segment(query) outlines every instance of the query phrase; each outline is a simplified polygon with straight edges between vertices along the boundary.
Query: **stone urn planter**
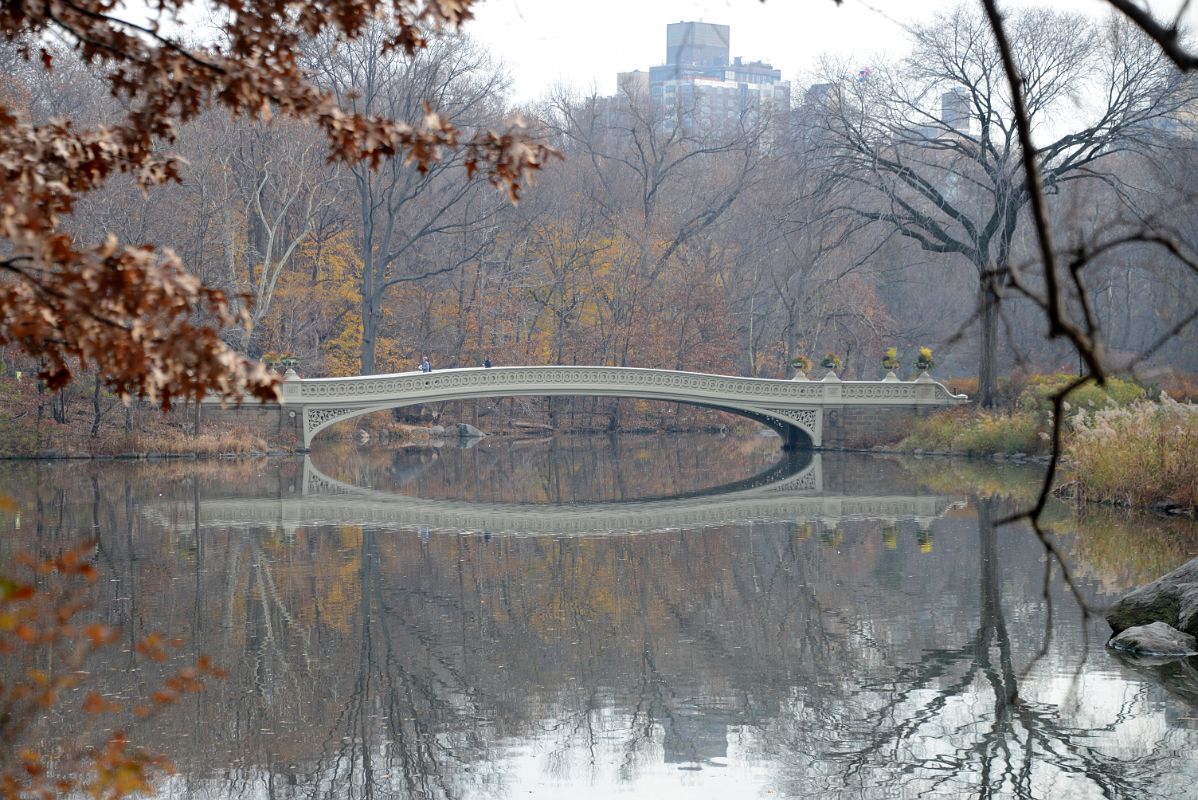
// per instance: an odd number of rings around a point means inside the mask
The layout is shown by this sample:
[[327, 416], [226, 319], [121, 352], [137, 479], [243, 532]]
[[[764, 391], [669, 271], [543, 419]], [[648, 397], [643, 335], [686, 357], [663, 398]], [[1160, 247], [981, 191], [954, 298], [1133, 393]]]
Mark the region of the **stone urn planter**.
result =
[[789, 361], [789, 366], [796, 371], [792, 379], [805, 381], [810, 379], [807, 374], [812, 369], [812, 362], [806, 356], [796, 356]]
[[935, 365], [932, 350], [926, 347], [920, 347], [914, 366], [919, 373], [918, 380], [931, 380], [930, 371]]
[[840, 381], [839, 372], [843, 367], [843, 363], [839, 357], [833, 354], [828, 354], [822, 360], [820, 366], [828, 371], [822, 379], [824, 381]]
[[882, 367], [885, 372], [882, 381], [899, 381], [896, 371], [900, 368], [901, 364], [898, 355], [897, 348], [891, 347], [885, 351], [882, 361]]

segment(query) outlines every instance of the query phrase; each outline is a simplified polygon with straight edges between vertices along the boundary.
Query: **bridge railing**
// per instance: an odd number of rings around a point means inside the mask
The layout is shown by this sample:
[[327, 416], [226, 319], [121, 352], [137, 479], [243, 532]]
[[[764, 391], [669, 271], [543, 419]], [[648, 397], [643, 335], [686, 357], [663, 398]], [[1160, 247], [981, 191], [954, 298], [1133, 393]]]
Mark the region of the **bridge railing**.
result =
[[942, 384], [925, 375], [915, 380], [842, 381], [834, 377], [817, 380], [786, 380], [628, 367], [584, 366], [515, 366], [487, 368], [465, 368], [337, 378], [300, 378], [291, 373], [281, 385], [284, 405], [359, 404], [401, 397], [464, 395], [559, 393], [597, 394], [639, 392], [649, 399], [658, 395], [681, 396], [703, 400], [741, 400], [756, 403], [871, 404], [952, 405], [968, 401], [967, 396], [953, 394]]

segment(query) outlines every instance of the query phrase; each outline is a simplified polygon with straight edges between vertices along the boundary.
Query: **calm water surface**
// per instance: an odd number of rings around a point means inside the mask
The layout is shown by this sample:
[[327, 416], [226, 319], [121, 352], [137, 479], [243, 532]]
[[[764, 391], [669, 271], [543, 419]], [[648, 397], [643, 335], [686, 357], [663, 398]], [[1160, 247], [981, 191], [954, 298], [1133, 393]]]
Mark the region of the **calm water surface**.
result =
[[[1036, 472], [964, 462], [831, 455], [780, 459], [777, 438], [692, 436], [484, 441], [471, 449], [325, 447], [310, 457], [246, 462], [0, 464], [0, 490], [19, 501], [18, 514], [0, 514], [3, 551], [52, 550], [96, 536], [102, 576], [93, 599], [95, 615], [134, 638], [159, 629], [185, 638], [182, 658], [205, 652], [229, 669], [229, 677], [133, 733], [171, 756], [179, 772], [163, 784], [163, 796], [204, 798], [919, 797], [1193, 797], [1198, 776], [1198, 680], [1192, 664], [1130, 665], [1107, 653], [1102, 619], [1084, 623], [1055, 572], [1045, 601], [1043, 550], [1026, 528], [988, 524], [1025, 504], [1035, 490]], [[1098, 605], [1198, 554], [1194, 524], [1093, 512], [1080, 519], [1055, 506], [1051, 522], [1084, 593]], [[125, 654], [114, 650], [91, 668], [103, 691], [118, 697], [135, 694], [152, 679]]]

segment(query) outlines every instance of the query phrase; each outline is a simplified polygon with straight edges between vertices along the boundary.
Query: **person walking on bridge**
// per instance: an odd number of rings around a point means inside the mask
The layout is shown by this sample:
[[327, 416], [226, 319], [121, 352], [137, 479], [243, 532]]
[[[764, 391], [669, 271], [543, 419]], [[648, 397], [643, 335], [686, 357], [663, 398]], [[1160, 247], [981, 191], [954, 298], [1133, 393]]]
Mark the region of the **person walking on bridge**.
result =
[[431, 372], [432, 368], [429, 360], [427, 356], [423, 356], [420, 366], [420, 370], [425, 373]]

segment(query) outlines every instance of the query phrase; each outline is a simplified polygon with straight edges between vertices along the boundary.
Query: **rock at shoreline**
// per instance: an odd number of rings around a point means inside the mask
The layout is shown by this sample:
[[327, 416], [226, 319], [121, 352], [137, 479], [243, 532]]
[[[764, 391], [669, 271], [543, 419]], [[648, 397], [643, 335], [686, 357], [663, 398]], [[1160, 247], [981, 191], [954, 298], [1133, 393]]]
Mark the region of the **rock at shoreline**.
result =
[[1151, 583], [1136, 589], [1119, 600], [1106, 612], [1106, 619], [1116, 634], [1134, 626], [1147, 625], [1154, 622], [1163, 622], [1191, 636], [1198, 636], [1198, 557]]
[[481, 438], [487, 435], [484, 432], [470, 424], [462, 422], [457, 424], [457, 429], [459, 437], [466, 438]]
[[1108, 647], [1138, 655], [1183, 657], [1198, 654], [1198, 641], [1194, 636], [1182, 632], [1163, 622], [1158, 621], [1147, 625], [1141, 625], [1128, 628], [1115, 636], [1108, 642]]

